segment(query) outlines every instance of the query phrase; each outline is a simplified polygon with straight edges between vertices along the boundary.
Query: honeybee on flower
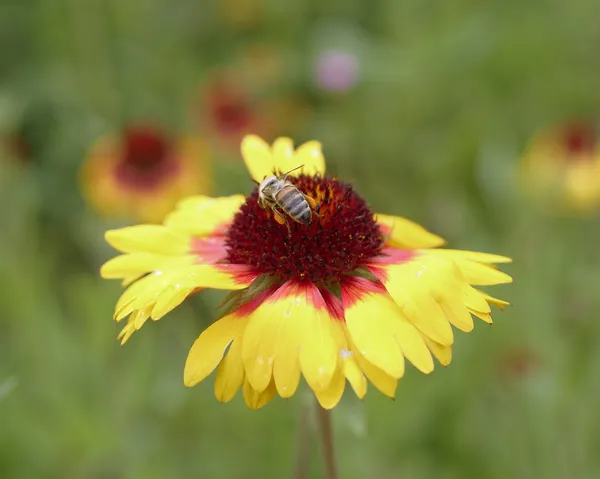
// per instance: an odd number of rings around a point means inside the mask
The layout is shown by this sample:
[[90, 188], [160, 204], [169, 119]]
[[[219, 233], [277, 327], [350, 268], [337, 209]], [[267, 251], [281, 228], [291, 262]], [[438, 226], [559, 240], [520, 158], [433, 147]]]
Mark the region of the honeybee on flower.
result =
[[490, 304], [500, 307], [509, 304], [474, 288], [512, 282], [511, 278], [494, 265], [511, 261], [500, 255], [437, 248], [445, 241], [405, 218], [374, 213], [363, 198], [347, 183], [325, 176], [325, 162], [319, 142], [311, 141], [295, 149], [291, 139], [279, 138], [270, 146], [257, 136], [249, 135], [242, 140], [242, 155], [253, 179], [259, 184], [267, 177], [288, 171], [291, 184], [318, 203], [319, 210], [310, 223], [291, 221], [287, 232], [260, 203], [258, 187], [247, 198], [241, 195], [219, 198], [196, 196], [183, 200], [161, 225], [142, 225], [106, 232], [106, 240], [123, 254], [106, 262], [100, 271], [104, 278], [122, 279], [129, 286], [117, 302], [114, 319], [127, 322], [119, 336], [123, 344], [150, 319], [157, 320], [182, 303], [188, 295], [206, 288], [231, 290], [223, 316], [202, 332], [192, 346], [184, 368], [184, 384], [194, 386], [215, 371], [215, 396], [221, 402], [229, 402], [241, 387], [248, 407], [261, 408], [277, 395], [286, 398], [294, 395], [303, 376], [323, 408], [330, 409], [338, 404], [348, 383], [360, 399], [366, 394], [369, 382], [386, 396], [394, 397], [398, 380], [404, 375], [406, 359], [426, 375], [434, 370], [434, 357], [443, 365], [449, 365], [455, 329], [471, 332], [474, 317], [492, 323]]
[[[289, 225], [287, 221], [287, 217], [299, 223], [310, 225], [312, 221], [312, 210], [317, 207], [316, 201], [311, 197], [303, 193], [287, 179], [292, 170], [280, 177], [275, 175], [265, 178], [258, 186], [258, 201], [259, 205], [266, 209], [269, 208], [273, 212], [275, 220], [281, 224], [285, 224], [291, 233]], [[295, 169], [301, 169], [302, 165]]]

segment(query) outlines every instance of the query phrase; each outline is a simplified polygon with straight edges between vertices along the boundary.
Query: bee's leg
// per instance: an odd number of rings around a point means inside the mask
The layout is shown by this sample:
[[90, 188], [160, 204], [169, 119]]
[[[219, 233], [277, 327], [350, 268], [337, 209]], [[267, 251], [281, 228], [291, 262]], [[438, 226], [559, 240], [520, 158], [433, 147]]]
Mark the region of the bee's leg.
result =
[[304, 194], [304, 197], [308, 203], [313, 213], [314, 214], [318, 217], [322, 216], [316, 211], [316, 209], [319, 204], [315, 199], [308, 195]]
[[288, 222], [286, 217], [285, 216], [282, 212], [280, 212], [278, 208], [274, 206], [272, 209], [274, 218], [279, 224], [283, 225], [285, 224], [288, 230], [288, 233], [291, 234], [291, 229]]

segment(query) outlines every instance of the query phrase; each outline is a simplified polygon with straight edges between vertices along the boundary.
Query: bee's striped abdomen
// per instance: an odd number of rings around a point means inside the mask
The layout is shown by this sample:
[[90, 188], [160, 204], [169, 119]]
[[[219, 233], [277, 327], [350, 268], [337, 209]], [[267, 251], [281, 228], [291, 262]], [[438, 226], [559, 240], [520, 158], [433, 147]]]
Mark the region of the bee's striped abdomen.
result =
[[310, 206], [302, 194], [295, 186], [288, 184], [281, 189], [275, 196], [275, 200], [285, 213], [291, 217], [295, 221], [304, 224], [310, 224], [312, 217]]

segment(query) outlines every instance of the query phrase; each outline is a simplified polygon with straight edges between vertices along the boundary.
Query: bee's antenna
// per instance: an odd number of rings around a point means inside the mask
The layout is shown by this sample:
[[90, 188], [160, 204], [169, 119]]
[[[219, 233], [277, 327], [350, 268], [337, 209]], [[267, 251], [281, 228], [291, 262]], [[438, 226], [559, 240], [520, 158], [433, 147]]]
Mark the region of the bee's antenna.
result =
[[301, 165], [296, 167], [290, 170], [284, 174], [284, 180], [286, 180], [288, 175], [292, 172], [301, 168], [304, 167], [304, 164]]
[[251, 180], [255, 185], [259, 186], [261, 184], [252, 178]]

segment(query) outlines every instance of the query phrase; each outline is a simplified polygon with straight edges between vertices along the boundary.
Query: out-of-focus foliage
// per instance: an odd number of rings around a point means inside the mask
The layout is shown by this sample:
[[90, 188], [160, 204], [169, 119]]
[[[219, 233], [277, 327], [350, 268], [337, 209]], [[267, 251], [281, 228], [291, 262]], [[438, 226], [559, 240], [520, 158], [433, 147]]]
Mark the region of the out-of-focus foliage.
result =
[[[158, 123], [173, 132], [194, 131], [212, 144], [218, 193], [248, 192], [253, 187], [230, 140], [248, 114], [267, 137], [283, 133], [298, 140], [321, 139], [331, 172], [353, 182], [377, 211], [407, 216], [448, 239], [451, 247], [495, 252], [513, 257], [513, 284], [496, 293], [515, 305], [496, 316], [492, 329], [480, 323], [473, 334], [457, 336], [453, 363], [427, 377], [409, 370], [393, 402], [371, 390], [363, 404], [348, 396], [334, 412], [337, 452], [343, 478], [389, 477], [462, 479], [600, 477], [598, 405], [600, 398], [600, 355], [598, 217], [556, 218], [528, 204], [516, 186], [514, 170], [528, 137], [553, 123], [600, 116], [599, 3], [590, 0], [522, 2], [514, 0], [441, 2], [337, 0], [298, 2], [267, 0], [168, 1], [164, 0], [1, 0], [0, 15], [0, 287], [0, 477], [12, 478], [288, 477], [293, 469], [301, 398], [277, 401], [257, 413], [247, 410], [240, 397], [227, 406], [214, 400], [210, 380], [191, 390], [182, 386], [182, 367], [189, 347], [204, 326], [216, 318], [220, 294], [200, 294], [120, 348], [110, 316], [121, 286], [98, 279], [98, 266], [113, 254], [102, 240], [103, 230], [123, 224], [95, 218], [80, 198], [75, 178], [91, 143], [101, 135], [138, 120]], [[333, 75], [357, 75], [348, 89], [330, 89], [317, 76], [325, 51], [354, 56], [353, 68], [333, 68]], [[224, 71], [235, 79], [244, 104], [215, 109], [206, 85]], [[311, 469], [320, 478], [315, 438]]]

